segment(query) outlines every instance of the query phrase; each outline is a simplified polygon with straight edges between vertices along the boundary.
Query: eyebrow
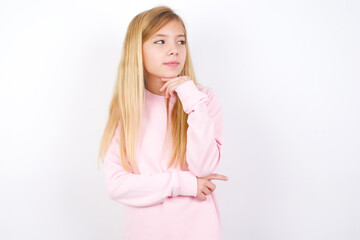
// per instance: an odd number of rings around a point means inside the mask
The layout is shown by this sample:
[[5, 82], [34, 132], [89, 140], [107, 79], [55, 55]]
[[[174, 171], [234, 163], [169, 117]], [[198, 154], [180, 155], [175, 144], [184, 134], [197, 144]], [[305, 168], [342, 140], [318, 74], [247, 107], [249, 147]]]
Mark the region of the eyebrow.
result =
[[[153, 38], [158, 37], [168, 37], [168, 35], [164, 34], [156, 34], [156, 36], [155, 34]], [[177, 35], [177, 37], [181, 37], [181, 36], [185, 37], [185, 35], [184, 34], [181, 34]]]

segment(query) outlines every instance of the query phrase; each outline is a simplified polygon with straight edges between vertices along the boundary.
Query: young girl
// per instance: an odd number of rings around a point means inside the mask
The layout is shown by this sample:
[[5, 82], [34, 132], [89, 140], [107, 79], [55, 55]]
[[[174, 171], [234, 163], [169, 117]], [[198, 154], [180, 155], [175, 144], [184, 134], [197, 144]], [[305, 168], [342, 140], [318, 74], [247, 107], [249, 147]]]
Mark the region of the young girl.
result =
[[107, 190], [110, 198], [125, 205], [125, 239], [145, 240], [201, 240], [222, 240], [220, 214], [214, 191], [216, 186], [211, 180], [227, 180], [226, 176], [213, 173], [218, 165], [222, 155], [224, 141], [223, 118], [219, 98], [215, 91], [196, 82], [188, 46], [186, 28], [181, 18], [168, 7], [159, 6], [138, 14], [129, 24], [124, 42], [117, 78], [109, 111], [109, 116], [101, 142], [99, 159], [103, 159]]

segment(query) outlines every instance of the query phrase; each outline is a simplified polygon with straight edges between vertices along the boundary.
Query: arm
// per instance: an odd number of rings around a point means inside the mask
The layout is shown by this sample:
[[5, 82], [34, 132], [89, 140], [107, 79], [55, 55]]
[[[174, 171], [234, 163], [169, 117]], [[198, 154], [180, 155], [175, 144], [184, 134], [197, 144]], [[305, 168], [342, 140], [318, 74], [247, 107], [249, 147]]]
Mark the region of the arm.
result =
[[184, 110], [188, 115], [187, 146], [186, 160], [187, 160], [189, 170], [198, 177], [204, 177], [214, 172], [219, 163], [223, 152], [224, 134], [222, 110], [218, 96], [213, 90], [206, 94], [198, 89], [192, 80], [183, 83], [175, 89], [181, 101]]
[[197, 193], [197, 180], [195, 176], [188, 171], [183, 171], [172, 168], [170, 172], [151, 174], [132, 174], [124, 170], [121, 164], [120, 159], [119, 138], [120, 140], [119, 124], [118, 124], [107, 151], [104, 157], [104, 170], [107, 190], [111, 199], [122, 203], [128, 205], [141, 207], [160, 203], [166, 200], [167, 197], [175, 197], [179, 195], [192, 196], [196, 197]]

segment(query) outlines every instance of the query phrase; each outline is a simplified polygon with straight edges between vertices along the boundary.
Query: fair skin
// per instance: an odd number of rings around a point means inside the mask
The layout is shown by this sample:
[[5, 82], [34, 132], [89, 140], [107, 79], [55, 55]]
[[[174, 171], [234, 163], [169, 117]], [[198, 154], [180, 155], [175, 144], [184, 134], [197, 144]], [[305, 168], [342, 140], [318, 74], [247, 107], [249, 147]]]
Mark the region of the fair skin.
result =
[[[186, 54], [184, 30], [181, 24], [175, 20], [171, 20], [161, 28], [151, 37], [143, 43], [143, 62], [145, 70], [146, 89], [155, 94], [168, 97], [174, 94], [173, 91], [184, 82], [191, 79], [188, 76], [182, 76], [178, 77], [182, 70], [185, 64]], [[164, 63], [174, 61], [180, 63], [176, 66], [169, 66]]]
[[[186, 54], [184, 30], [181, 24], [175, 20], [171, 20], [161, 28], [149, 39], [143, 43], [143, 62], [145, 70], [146, 89], [155, 94], [165, 96], [167, 98], [174, 95], [175, 89], [183, 83], [191, 80], [189, 76], [179, 76], [184, 66], [186, 58]], [[215, 190], [216, 186], [211, 180], [221, 180], [225, 181], [229, 180], [226, 176], [218, 174], [211, 174], [204, 177], [197, 177], [197, 183], [198, 187], [197, 192], [197, 198], [202, 201], [206, 201], [206, 195], [208, 195]], [[173, 61], [178, 63], [178, 65], [171, 66], [164, 64]]]
[[210, 181], [213, 180], [220, 180], [227, 181], [228, 179], [229, 178], [223, 175], [217, 174], [213, 173], [215, 174], [211, 174], [205, 177], [197, 177], [198, 188], [197, 191], [197, 198], [202, 201], [206, 201], [206, 195], [208, 195], [215, 190], [216, 186], [215, 184]]

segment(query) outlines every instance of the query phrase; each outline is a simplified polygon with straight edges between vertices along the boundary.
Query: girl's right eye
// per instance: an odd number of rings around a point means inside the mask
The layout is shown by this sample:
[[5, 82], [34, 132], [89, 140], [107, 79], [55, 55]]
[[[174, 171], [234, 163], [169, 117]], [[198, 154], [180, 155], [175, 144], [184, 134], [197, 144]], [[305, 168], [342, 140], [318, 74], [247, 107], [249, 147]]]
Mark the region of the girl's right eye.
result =
[[159, 40], [154, 43], [156, 43], [164, 40]]

